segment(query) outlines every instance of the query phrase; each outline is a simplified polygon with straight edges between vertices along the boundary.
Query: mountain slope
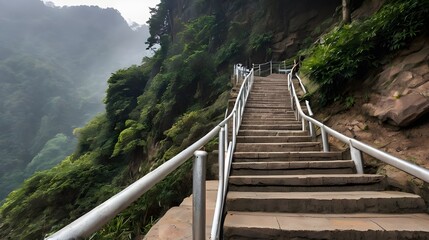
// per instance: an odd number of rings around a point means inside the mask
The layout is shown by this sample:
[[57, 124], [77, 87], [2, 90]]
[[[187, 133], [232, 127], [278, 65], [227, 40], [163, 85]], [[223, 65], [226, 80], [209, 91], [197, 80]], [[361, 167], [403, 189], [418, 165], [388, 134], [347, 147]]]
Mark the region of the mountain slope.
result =
[[[20, 0], [14, 1], [0, 0], [0, 74], [0, 98], [3, 99], [0, 105], [0, 185], [0, 200], [36, 170], [49, 169], [73, 151], [76, 141], [71, 133], [73, 129], [83, 124], [103, 109], [102, 100], [106, 87], [105, 80], [114, 70], [140, 62], [146, 52], [144, 43], [147, 37], [148, 27], [143, 27], [137, 31], [132, 31], [125, 21], [116, 10], [93, 7], [75, 7], [55, 8], [47, 7], [39, 0]], [[56, 149], [54, 154], [49, 152], [52, 148]], [[31, 162], [31, 166], [26, 166]]]

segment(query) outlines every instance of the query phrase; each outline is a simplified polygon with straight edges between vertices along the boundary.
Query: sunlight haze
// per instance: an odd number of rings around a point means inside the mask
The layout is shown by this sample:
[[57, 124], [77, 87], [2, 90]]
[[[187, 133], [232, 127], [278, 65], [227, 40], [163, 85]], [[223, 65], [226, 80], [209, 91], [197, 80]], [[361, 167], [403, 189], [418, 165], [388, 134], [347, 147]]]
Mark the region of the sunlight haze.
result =
[[64, 6], [93, 5], [98, 6], [101, 8], [113, 8], [117, 9], [128, 23], [135, 22], [139, 24], [145, 24], [150, 17], [149, 7], [155, 7], [161, 0], [102, 0], [42, 0], [46, 3], [49, 2], [53, 2], [57, 6]]

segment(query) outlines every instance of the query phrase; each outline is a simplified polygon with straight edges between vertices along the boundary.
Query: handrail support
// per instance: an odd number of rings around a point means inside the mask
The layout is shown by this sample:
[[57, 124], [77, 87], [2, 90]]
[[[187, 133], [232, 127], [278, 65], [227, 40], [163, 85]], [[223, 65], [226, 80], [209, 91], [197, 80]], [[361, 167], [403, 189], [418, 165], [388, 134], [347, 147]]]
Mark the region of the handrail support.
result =
[[193, 164], [193, 213], [192, 232], [193, 240], [205, 240], [206, 218], [206, 166], [207, 152], [198, 150], [194, 153], [195, 157]]
[[351, 139], [349, 145], [350, 149], [351, 159], [354, 161], [357, 173], [359, 174], [363, 174], [364, 173], [363, 171], [362, 156], [362, 152], [358, 149], [353, 146], [352, 140]]
[[323, 149], [324, 152], [329, 152], [330, 150], [328, 138], [328, 135], [325, 129], [325, 127], [323, 124], [321, 127], [321, 133]]

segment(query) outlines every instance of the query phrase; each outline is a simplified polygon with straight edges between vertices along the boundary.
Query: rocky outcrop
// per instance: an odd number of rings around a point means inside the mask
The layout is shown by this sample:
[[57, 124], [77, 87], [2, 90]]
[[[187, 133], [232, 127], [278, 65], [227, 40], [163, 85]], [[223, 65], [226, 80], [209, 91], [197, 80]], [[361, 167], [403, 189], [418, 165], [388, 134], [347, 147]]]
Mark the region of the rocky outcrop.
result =
[[378, 75], [375, 88], [380, 89], [384, 89], [371, 97], [371, 101], [362, 106], [368, 115], [376, 117], [382, 121], [401, 127], [405, 127], [410, 125], [429, 112], [429, 37], [417, 39], [411, 46], [411, 48], [403, 51], [393, 60], [392, 64], [385, 68], [383, 72]]

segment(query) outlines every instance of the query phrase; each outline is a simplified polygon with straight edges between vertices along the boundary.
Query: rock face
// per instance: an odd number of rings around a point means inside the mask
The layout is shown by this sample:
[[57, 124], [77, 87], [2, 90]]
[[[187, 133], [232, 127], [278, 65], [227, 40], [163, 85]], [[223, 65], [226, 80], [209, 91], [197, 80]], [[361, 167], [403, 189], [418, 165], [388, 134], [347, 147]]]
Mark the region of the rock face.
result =
[[367, 114], [376, 117], [382, 121], [397, 126], [404, 127], [408, 126], [429, 112], [429, 37], [416, 40], [412, 45], [412, 48], [403, 51], [393, 60], [392, 64], [385, 68], [383, 72], [378, 75], [376, 86], [379, 89], [381, 85], [385, 90], [371, 97], [370, 103], [362, 105]]

